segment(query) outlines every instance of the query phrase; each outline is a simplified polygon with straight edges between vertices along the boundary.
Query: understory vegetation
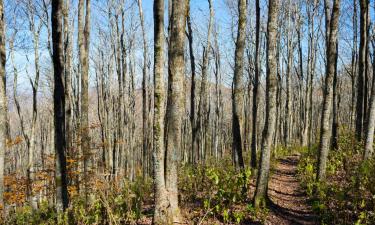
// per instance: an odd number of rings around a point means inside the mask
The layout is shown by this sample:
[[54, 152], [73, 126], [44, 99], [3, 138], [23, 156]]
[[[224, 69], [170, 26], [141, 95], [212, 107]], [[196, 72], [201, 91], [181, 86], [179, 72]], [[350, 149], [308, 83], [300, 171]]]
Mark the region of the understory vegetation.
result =
[[358, 143], [353, 135], [344, 131], [338, 142], [338, 149], [330, 151], [327, 166], [327, 176], [325, 182], [315, 182], [316, 173], [317, 147], [315, 146], [310, 149], [305, 149], [301, 158], [298, 169], [302, 185], [311, 199], [311, 203], [314, 211], [320, 215], [321, 224], [375, 224], [375, 159], [373, 158], [363, 161], [363, 143]]
[[[255, 209], [251, 203], [252, 194], [254, 186], [254, 174], [249, 168], [242, 171], [238, 170], [232, 164], [230, 156], [219, 162], [213, 159], [207, 160], [205, 164], [194, 165], [181, 165], [179, 177], [179, 196], [182, 212], [195, 224], [214, 224], [218, 222], [226, 224], [242, 224], [247, 221], [264, 222], [268, 213], [268, 209]], [[16, 206], [9, 212], [9, 216], [4, 219], [3, 224], [73, 224], [149, 224], [153, 213], [153, 198], [152, 180], [139, 177], [131, 183], [128, 179], [119, 185], [117, 178], [110, 182], [96, 178], [89, 180], [93, 185], [89, 193], [87, 206], [83, 195], [72, 191], [72, 201], [66, 213], [57, 214], [53, 205], [47, 201], [43, 201], [38, 205], [38, 209], [34, 209], [28, 204], [13, 202]], [[17, 191], [9, 192], [9, 196], [17, 195]], [[16, 201], [12, 198], [7, 198], [8, 201]], [[69, 190], [76, 190], [72, 186]]]

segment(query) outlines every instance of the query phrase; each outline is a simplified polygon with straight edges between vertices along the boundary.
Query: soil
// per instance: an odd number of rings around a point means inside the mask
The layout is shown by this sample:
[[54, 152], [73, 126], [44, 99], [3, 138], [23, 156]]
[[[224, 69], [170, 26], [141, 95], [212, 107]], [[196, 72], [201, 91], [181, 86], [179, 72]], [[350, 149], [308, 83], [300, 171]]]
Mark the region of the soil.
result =
[[308, 203], [308, 198], [305, 192], [301, 187], [297, 175], [297, 166], [299, 159], [299, 155], [293, 155], [278, 160], [270, 179], [268, 193], [270, 200], [268, 205], [270, 209], [270, 212], [265, 224], [290, 225], [294, 224], [311, 225], [318, 224], [318, 218], [313, 212], [310, 205]]

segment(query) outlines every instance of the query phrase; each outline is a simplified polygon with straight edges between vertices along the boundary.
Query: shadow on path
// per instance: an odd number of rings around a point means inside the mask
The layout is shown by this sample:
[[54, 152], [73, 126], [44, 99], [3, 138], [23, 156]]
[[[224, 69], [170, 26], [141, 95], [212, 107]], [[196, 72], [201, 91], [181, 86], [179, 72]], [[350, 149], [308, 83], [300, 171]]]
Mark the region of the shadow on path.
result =
[[293, 155], [282, 159], [279, 159], [270, 179], [269, 183], [268, 192], [269, 199], [268, 204], [270, 211], [266, 224], [289, 225], [293, 224], [312, 225], [318, 224], [318, 217], [313, 212], [308, 203], [308, 198], [305, 192], [301, 188], [297, 178], [297, 166], [299, 159], [299, 155]]

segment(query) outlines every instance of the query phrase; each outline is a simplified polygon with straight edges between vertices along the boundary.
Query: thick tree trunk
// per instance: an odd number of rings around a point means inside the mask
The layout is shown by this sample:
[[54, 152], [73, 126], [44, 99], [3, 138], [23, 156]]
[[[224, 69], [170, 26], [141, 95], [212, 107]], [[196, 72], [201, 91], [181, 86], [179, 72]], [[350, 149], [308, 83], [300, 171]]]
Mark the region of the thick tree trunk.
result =
[[276, 58], [277, 44], [277, 22], [279, 6], [279, 0], [270, 0], [269, 3], [268, 22], [267, 31], [268, 40], [267, 41], [267, 70], [266, 93], [266, 114], [265, 125], [263, 130], [262, 143], [262, 150], [260, 162], [260, 168], [258, 174], [256, 189], [254, 198], [254, 202], [255, 208], [265, 204], [267, 193], [269, 173], [272, 139], [274, 135], [275, 128], [276, 114], [276, 100], [277, 78], [277, 62]]
[[[181, 133], [182, 123], [183, 101], [184, 60], [184, 49], [186, 14], [186, 0], [173, 0], [170, 20], [170, 40], [168, 54], [169, 65], [168, 82], [168, 90], [166, 116], [166, 127], [165, 132], [166, 144], [164, 154], [165, 154], [164, 167], [165, 194], [167, 199], [165, 202], [167, 208], [159, 223], [160, 224], [168, 224], [181, 223], [182, 221], [178, 204], [178, 164], [178, 153], [181, 146]], [[161, 21], [162, 15], [158, 15]], [[166, 206], [162, 205], [161, 209]]]
[[62, 0], [52, 0], [52, 9], [51, 13], [52, 27], [53, 53], [54, 79], [54, 88], [53, 92], [54, 106], [54, 146], [56, 154], [56, 170], [55, 174], [56, 190], [56, 207], [58, 211], [67, 209], [69, 203], [67, 187], [66, 153], [65, 132], [65, 102], [63, 78], [63, 48], [62, 25]]
[[[326, 66], [326, 75], [324, 88], [323, 105], [321, 119], [320, 139], [319, 148], [318, 168], [317, 179], [319, 181], [325, 180], [326, 169], [326, 165], [330, 144], [331, 128], [330, 117], [332, 108], [333, 88], [333, 81], [335, 70], [335, 63], [337, 51], [336, 44], [337, 44], [338, 22], [340, 10], [340, 0], [334, 0], [332, 11], [330, 18], [330, 22], [328, 35], [327, 40], [327, 50], [326, 55], [327, 59]], [[329, 16], [329, 13], [326, 13], [326, 16]]]
[[164, 0], [155, 0], [154, 3], [154, 76], [154, 121], [153, 125], [154, 133], [154, 151], [153, 155], [154, 159], [154, 174], [155, 196], [155, 207], [153, 220], [153, 224], [168, 224], [168, 205], [165, 181], [165, 167], [164, 163], [165, 159], [164, 136], [164, 103], [165, 99], [164, 82], [164, 9]]
[[246, 0], [239, 0], [238, 3], [239, 16], [237, 36], [235, 55], [234, 78], [233, 79], [233, 91], [232, 112], [233, 116], [232, 121], [233, 143], [233, 151], [235, 155], [235, 160], [236, 166], [238, 166], [242, 169], [244, 168], [244, 164], [242, 154], [242, 140], [241, 133], [242, 135], [243, 113], [243, 105], [244, 83], [243, 85], [244, 54], [246, 30], [247, 18], [246, 20], [247, 8], [247, 4]]

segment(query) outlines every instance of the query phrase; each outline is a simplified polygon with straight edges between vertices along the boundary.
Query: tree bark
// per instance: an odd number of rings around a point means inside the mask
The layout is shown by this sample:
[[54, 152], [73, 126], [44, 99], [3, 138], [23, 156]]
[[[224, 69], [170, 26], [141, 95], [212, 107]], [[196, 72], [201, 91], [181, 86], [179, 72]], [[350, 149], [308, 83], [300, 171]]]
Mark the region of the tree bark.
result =
[[260, 44], [260, 4], [259, 0], [256, 0], [255, 4], [256, 12], [256, 22], [255, 39], [256, 37], [255, 46], [255, 74], [253, 87], [252, 118], [252, 128], [251, 151], [251, 166], [254, 170], [255, 169], [257, 165], [257, 127], [258, 117], [258, 103], [259, 99], [258, 94], [259, 90], [259, 86], [260, 70], [259, 72], [260, 62], [259, 58], [260, 54], [259, 52]]
[[[85, 198], [87, 202], [88, 192], [88, 175], [90, 155], [90, 131], [88, 111], [89, 111], [88, 83], [89, 61], [89, 54], [90, 32], [90, 0], [79, 0], [78, 13], [78, 35], [79, 55], [81, 78], [81, 124], [81, 137], [83, 160], [83, 177]], [[87, 13], [84, 16], [84, 10]]]
[[[373, 68], [372, 86], [370, 100], [369, 110], [366, 130], [365, 137], [365, 147], [364, 158], [365, 160], [369, 158], [373, 155], [373, 143], [374, 139], [375, 121], [375, 71]], [[375, 44], [373, 40], [372, 43], [373, 51], [375, 54]], [[373, 67], [374, 69], [375, 67], [375, 60], [374, 58], [372, 63]]]
[[275, 128], [276, 114], [276, 101], [277, 77], [277, 62], [276, 58], [277, 44], [277, 33], [279, 1], [277, 0], [270, 0], [269, 3], [268, 22], [267, 31], [268, 40], [267, 41], [267, 65], [266, 98], [266, 114], [265, 125], [263, 130], [262, 141], [262, 150], [255, 194], [254, 198], [254, 202], [255, 208], [266, 204], [267, 191], [269, 174], [270, 162], [272, 139], [274, 135]]
[[63, 78], [63, 49], [62, 26], [62, 14], [63, 0], [52, 0], [52, 9], [51, 13], [52, 27], [53, 53], [54, 82], [53, 98], [54, 100], [54, 146], [56, 153], [56, 169], [55, 173], [56, 191], [56, 207], [58, 211], [67, 209], [69, 203], [67, 187], [66, 153], [65, 132], [65, 102]]
[[367, 31], [368, 23], [367, 25], [368, 1], [366, 0], [360, 0], [360, 36], [359, 59], [359, 68], [358, 66], [359, 71], [357, 81], [357, 91], [356, 114], [356, 123], [355, 130], [356, 138], [359, 142], [362, 139], [363, 121], [366, 118], [363, 118], [364, 112], [364, 100], [365, 96], [364, 89], [364, 81], [366, 73], [366, 56], [367, 36]]
[[236, 46], [235, 53], [235, 61], [233, 82], [232, 105], [232, 114], [233, 116], [232, 121], [233, 143], [233, 151], [235, 155], [235, 164], [241, 168], [239, 169], [244, 169], [244, 164], [242, 154], [242, 139], [241, 135], [243, 119], [243, 102], [244, 86], [243, 82], [244, 56], [244, 52], [246, 37], [246, 27], [247, 21], [246, 17], [247, 11], [247, 4], [246, 0], [238, 0], [238, 6], [239, 16]]
[[[326, 73], [324, 89], [323, 98], [323, 106], [322, 108], [320, 136], [318, 166], [317, 180], [322, 182], [325, 178], [326, 170], [326, 164], [330, 145], [329, 145], [331, 133], [331, 129], [330, 118], [332, 108], [333, 88], [333, 81], [335, 70], [335, 63], [337, 51], [337, 43], [338, 23], [340, 11], [340, 0], [334, 0], [332, 9], [332, 13], [329, 20], [330, 21], [329, 30], [329, 35], [327, 39], [327, 50], [326, 55], [327, 59], [326, 64]], [[326, 13], [326, 16], [329, 16], [329, 13]]]
[[0, 22], [0, 210], [3, 209], [2, 212], [4, 212], [4, 202], [3, 198], [4, 188], [4, 178], [5, 162], [5, 158], [4, 160], [5, 155], [7, 136], [7, 121], [8, 107], [6, 91], [6, 80], [5, 65], [6, 61], [5, 40], [5, 28], [4, 13], [4, 9], [3, 0], [0, 0], [0, 15], [1, 13]]

